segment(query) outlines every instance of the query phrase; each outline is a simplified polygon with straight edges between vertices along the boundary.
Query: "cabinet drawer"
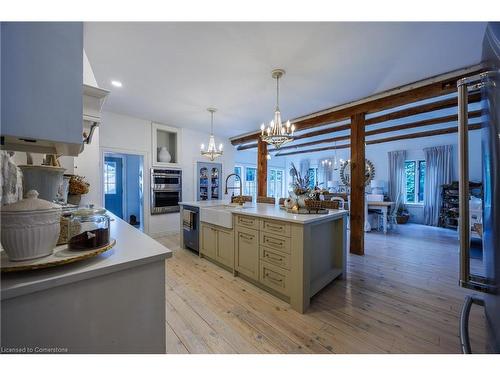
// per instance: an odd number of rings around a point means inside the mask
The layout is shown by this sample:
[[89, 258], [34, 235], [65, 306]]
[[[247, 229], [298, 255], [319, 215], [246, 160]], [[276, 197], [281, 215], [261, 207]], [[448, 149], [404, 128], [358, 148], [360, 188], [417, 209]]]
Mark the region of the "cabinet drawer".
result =
[[268, 248], [281, 251], [290, 254], [291, 250], [290, 249], [290, 238], [273, 234], [271, 234], [264, 232], [260, 232], [260, 245]]
[[261, 219], [260, 225], [260, 229], [263, 231], [269, 232], [270, 233], [277, 234], [285, 236], [290, 236], [290, 224], [288, 223], [273, 220], [265, 219]]
[[271, 264], [261, 260], [260, 264], [259, 281], [263, 284], [280, 293], [289, 296], [289, 272]]
[[236, 225], [244, 226], [245, 227], [258, 230], [259, 228], [259, 219], [255, 217], [238, 215], [237, 217], [236, 215]]
[[277, 250], [270, 249], [266, 247], [260, 246], [260, 259], [280, 267], [285, 269], [290, 270], [290, 255]]

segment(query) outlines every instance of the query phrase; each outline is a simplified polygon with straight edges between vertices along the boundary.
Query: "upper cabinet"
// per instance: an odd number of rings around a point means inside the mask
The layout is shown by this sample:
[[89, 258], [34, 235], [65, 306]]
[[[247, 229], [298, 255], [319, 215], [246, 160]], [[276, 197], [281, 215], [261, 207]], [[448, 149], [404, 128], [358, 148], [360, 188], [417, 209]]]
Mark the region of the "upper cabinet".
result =
[[180, 148], [181, 142], [181, 130], [178, 128], [156, 123], [152, 123], [152, 161], [153, 166], [164, 167], [180, 167], [180, 163], [179, 158], [181, 154]]
[[57, 153], [75, 156], [82, 150], [83, 82], [83, 24], [79, 22], [1, 22], [1, 126], [2, 148], [14, 150], [47, 153]]

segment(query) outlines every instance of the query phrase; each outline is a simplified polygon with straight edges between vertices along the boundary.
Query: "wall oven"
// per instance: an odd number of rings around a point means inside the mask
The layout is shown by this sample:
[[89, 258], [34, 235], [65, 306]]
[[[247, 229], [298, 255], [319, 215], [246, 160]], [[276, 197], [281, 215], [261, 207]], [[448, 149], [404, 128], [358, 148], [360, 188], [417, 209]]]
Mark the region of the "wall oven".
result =
[[163, 169], [153, 168], [151, 171], [151, 213], [152, 215], [176, 212], [180, 211], [179, 203], [182, 199], [182, 171], [175, 169]]

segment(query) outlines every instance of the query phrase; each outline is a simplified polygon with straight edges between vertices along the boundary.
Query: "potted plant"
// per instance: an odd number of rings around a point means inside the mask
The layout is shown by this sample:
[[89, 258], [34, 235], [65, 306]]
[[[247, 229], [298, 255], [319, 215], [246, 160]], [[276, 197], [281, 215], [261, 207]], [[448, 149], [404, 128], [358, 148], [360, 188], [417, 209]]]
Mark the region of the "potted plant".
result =
[[396, 215], [396, 220], [397, 224], [405, 224], [408, 222], [410, 215], [408, 211], [404, 206], [405, 205], [401, 205], [398, 209]]
[[85, 177], [76, 175], [71, 175], [69, 182], [69, 186], [68, 203], [72, 204], [79, 205], [81, 199], [81, 195], [89, 193], [90, 184], [85, 181]]

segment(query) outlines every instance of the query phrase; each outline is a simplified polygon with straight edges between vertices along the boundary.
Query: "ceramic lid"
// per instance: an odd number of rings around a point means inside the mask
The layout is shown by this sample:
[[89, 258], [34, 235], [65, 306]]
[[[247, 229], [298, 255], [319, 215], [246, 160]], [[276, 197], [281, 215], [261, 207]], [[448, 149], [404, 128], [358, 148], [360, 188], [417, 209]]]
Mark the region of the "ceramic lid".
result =
[[35, 190], [31, 190], [26, 194], [26, 198], [15, 203], [10, 204], [3, 206], [1, 210], [4, 212], [13, 212], [36, 211], [45, 210], [60, 209], [61, 207], [60, 205], [38, 198], [39, 193]]

